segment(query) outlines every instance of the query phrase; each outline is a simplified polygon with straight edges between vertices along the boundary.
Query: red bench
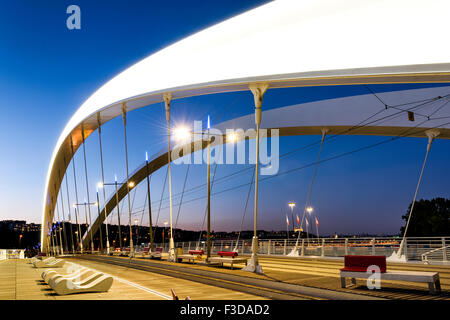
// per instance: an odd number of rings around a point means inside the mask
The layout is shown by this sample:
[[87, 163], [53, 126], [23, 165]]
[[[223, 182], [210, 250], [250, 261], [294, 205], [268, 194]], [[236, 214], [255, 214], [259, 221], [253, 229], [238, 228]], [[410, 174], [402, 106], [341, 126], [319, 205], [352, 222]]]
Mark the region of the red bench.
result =
[[[386, 262], [386, 256], [346, 255], [344, 261], [344, 268], [340, 269], [341, 287], [346, 289], [346, 279], [347, 277], [351, 278], [352, 285], [356, 285], [356, 278], [367, 279], [374, 275], [374, 271], [368, 268], [372, 266], [377, 266], [379, 269], [379, 280], [417, 282], [428, 283], [430, 293], [434, 294], [441, 291], [439, 273], [435, 272], [400, 271], [387, 271]], [[381, 283], [379, 283], [380, 287], [377, 289], [381, 288]]]
[[237, 252], [229, 251], [219, 251], [218, 254], [219, 256], [224, 257], [231, 257], [233, 258], [239, 255], [238, 254]]
[[189, 250], [188, 253], [192, 255], [202, 255], [204, 254], [204, 250]]
[[193, 264], [195, 260], [197, 260], [201, 261], [202, 259], [202, 255], [204, 254], [204, 250], [190, 250], [189, 249], [188, 254], [183, 254], [177, 255], [177, 260], [178, 262], [182, 262], [183, 259], [190, 261], [192, 261]]
[[387, 269], [386, 266], [386, 256], [358, 255], [346, 255], [344, 259], [344, 268], [339, 271], [349, 271], [362, 272], [366, 272], [369, 266], [375, 265], [379, 267], [381, 273], [385, 273]]
[[150, 252], [150, 258], [156, 258], [161, 259], [161, 255], [163, 251], [163, 248], [161, 247], [159, 247], [154, 250], [156, 251]]

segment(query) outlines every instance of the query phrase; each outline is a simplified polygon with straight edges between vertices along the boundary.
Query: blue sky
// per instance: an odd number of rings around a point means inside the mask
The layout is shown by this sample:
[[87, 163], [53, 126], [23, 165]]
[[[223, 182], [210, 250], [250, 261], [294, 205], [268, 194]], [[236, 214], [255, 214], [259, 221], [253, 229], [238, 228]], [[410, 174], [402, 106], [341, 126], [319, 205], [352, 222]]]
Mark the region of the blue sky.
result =
[[[0, 219], [22, 219], [40, 223], [42, 197], [49, 160], [57, 139], [65, 124], [80, 105], [103, 83], [132, 64], [172, 43], [213, 24], [257, 6], [266, 1], [70, 1], [47, 0], [43, 1], [1, 1], [0, 6], [0, 107], [2, 123], [0, 127], [1, 146], [0, 171]], [[411, 201], [426, 146], [425, 139], [407, 138], [320, 165], [312, 196], [312, 204], [316, 209], [322, 233], [391, 233], [399, 231], [401, 219]], [[295, 200], [300, 208], [304, 203], [312, 174], [311, 168], [275, 178], [261, 184], [260, 228], [283, 230], [288, 201]], [[129, 113], [129, 140], [130, 172], [144, 160], [145, 150], [152, 154], [165, 146], [163, 105], [159, 104]], [[173, 106], [173, 120], [180, 122], [205, 118], [212, 105], [227, 106], [226, 112], [210, 113], [214, 123], [251, 113], [253, 109], [251, 93], [246, 92], [183, 99]], [[450, 179], [448, 164], [450, 154], [448, 142], [437, 140], [433, 146], [418, 198], [430, 198], [449, 195]], [[284, 89], [266, 95], [264, 102], [275, 107], [320, 99], [368, 93], [364, 86]], [[213, 198], [213, 230], [235, 230], [239, 228], [248, 187], [243, 187], [234, 191], [221, 193]], [[112, 180], [116, 173], [121, 180], [125, 176], [121, 119], [115, 119], [104, 125], [105, 180]], [[379, 141], [385, 138], [352, 136], [340, 138], [324, 147], [323, 158]], [[188, 202], [181, 210], [179, 226], [189, 229], [198, 229], [201, 225], [205, 205], [203, 200]], [[96, 132], [86, 141], [91, 199], [95, 197], [95, 184], [100, 178], [97, 137]], [[318, 149], [298, 154], [280, 163], [280, 172], [309, 163], [315, 159]], [[66, 28], [66, 7], [75, 3], [81, 7], [82, 29], [74, 31]], [[318, 136], [282, 138], [280, 154], [317, 140]], [[199, 164], [190, 168], [190, 178], [186, 189], [205, 182], [205, 167]], [[165, 172], [165, 168], [152, 176], [152, 202], [159, 201]], [[215, 186], [213, 192], [249, 182], [251, 175], [248, 169], [244, 175]], [[82, 155], [79, 151], [75, 157], [81, 202], [85, 197]], [[174, 171], [174, 193], [181, 192], [186, 166], [175, 166]], [[429, 86], [424, 85], [371, 86], [377, 92]], [[144, 205], [145, 186], [138, 186], [133, 212]], [[250, 228], [252, 224], [252, 196], [243, 228]], [[217, 178], [240, 169], [222, 166], [217, 169]], [[186, 201], [202, 196], [205, 189], [186, 195]], [[159, 221], [167, 220], [168, 210], [163, 202]], [[70, 191], [73, 203], [73, 179], [69, 175]], [[159, 205], [154, 204], [155, 216]], [[144, 214], [143, 223], [148, 222]]]

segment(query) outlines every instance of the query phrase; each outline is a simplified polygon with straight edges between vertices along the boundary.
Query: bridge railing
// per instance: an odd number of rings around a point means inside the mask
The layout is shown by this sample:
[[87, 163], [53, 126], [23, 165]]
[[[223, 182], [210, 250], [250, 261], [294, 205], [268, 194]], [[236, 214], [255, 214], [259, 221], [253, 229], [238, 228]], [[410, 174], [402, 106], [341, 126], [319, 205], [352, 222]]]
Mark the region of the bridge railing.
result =
[[[383, 255], [388, 257], [399, 250], [401, 238], [385, 237], [362, 237], [358, 238], [316, 238], [288, 239], [259, 239], [258, 248], [258, 254], [265, 255], [285, 256], [293, 253], [299, 256], [312, 257], [344, 257], [344, 255]], [[407, 237], [406, 244], [403, 252], [406, 256], [407, 260], [416, 261], [421, 261], [423, 254], [450, 244], [450, 237]], [[214, 255], [219, 251], [230, 251], [237, 250], [239, 254], [251, 254], [251, 247], [252, 243], [251, 239], [237, 240], [213, 240], [211, 243], [211, 251]], [[185, 254], [190, 250], [195, 249], [203, 249], [206, 253], [206, 241], [192, 241], [190, 242], [180, 242], [176, 243], [176, 247], [181, 248]], [[446, 262], [445, 250], [439, 254], [429, 255], [428, 261]], [[163, 244], [155, 244], [155, 246], [164, 248], [164, 251], [168, 251], [169, 245], [167, 242]]]

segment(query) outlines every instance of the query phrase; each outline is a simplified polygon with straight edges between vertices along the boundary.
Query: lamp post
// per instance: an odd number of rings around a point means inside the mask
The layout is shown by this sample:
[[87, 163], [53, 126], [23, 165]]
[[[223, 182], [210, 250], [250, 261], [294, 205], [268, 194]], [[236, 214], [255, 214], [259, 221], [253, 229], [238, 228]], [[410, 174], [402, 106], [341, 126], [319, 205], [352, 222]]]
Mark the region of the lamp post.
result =
[[136, 218], [137, 219], [134, 219], [135, 228], [136, 232], [136, 245], [138, 245], [139, 241], [138, 243], [139, 238], [137, 237], [139, 237], [138, 232], [138, 221], [140, 221]]
[[293, 231], [295, 232], [295, 228], [293, 215], [293, 211], [296, 205], [296, 203], [294, 202], [289, 202], [288, 205], [290, 207], [291, 211], [291, 215], [293, 227]]
[[[89, 232], [89, 228], [92, 226], [92, 222], [89, 216], [89, 227], [87, 221], [88, 221], [87, 208], [92, 205], [94, 206], [98, 206], [98, 202], [87, 202], [86, 199], [83, 203], [75, 204], [77, 206], [82, 205], [86, 208], [85, 209], [86, 226], [87, 226], [86, 232]], [[94, 250], [93, 237], [92, 229], [91, 232], [91, 254]], [[81, 238], [81, 235], [80, 236]]]
[[78, 236], [77, 239], [79, 243], [78, 247], [80, 248], [80, 252], [83, 253], [83, 245], [81, 239], [81, 227], [78, 218], [78, 206], [77, 204], [73, 204], [73, 205], [75, 212], [76, 223], [78, 226], [78, 231], [74, 232], [79, 235]]
[[166, 230], [168, 223], [168, 221], [164, 221], [164, 227], [165, 225], [163, 232], [163, 238], [162, 236], [163, 240], [163, 247], [165, 250], [165, 233], [164, 231]]
[[[98, 217], [100, 217], [101, 211], [100, 213], [99, 196], [98, 186], [97, 185], [96, 191], [96, 195], [97, 201]], [[101, 252], [103, 252], [103, 248], [102, 231], [102, 224], [100, 224], [100, 248]], [[107, 243], [107, 254], [109, 254], [109, 246]], [[107, 237], [108, 239], [108, 234]], [[106, 211], [106, 208], [105, 209]], [[108, 243], [108, 240], [107, 241]]]
[[[117, 180], [117, 175], [115, 175], [114, 183], [107, 183], [99, 182], [97, 185], [98, 188], [104, 188], [104, 186], [113, 186], [115, 187], [115, 191], [116, 205], [118, 216], [118, 222], [119, 242], [119, 243], [121, 250], [123, 246], [122, 239], [121, 227], [120, 218], [119, 200], [118, 193], [118, 188], [119, 184], [121, 186], [126, 184], [126, 182], [120, 184]], [[134, 182], [129, 180], [128, 184], [127, 191], [130, 191], [134, 186]], [[105, 220], [106, 218], [106, 206], [105, 208]], [[130, 235], [131, 237], [131, 232]]]
[[[314, 210], [313, 207], [310, 206], [306, 208], [306, 210], [309, 215], [310, 217], [311, 215], [311, 214], [313, 211]], [[309, 234], [308, 230], [309, 228], [309, 224], [307, 228], [306, 227], [307, 239], [309, 245]]]
[[150, 249], [152, 253], [154, 251], [154, 247], [153, 228], [152, 221], [151, 206], [150, 187], [150, 180], [149, 175], [150, 175], [148, 154], [146, 151], [146, 170], [147, 176], [146, 174], [147, 188], [148, 205], [149, 215], [149, 225], [150, 245]]

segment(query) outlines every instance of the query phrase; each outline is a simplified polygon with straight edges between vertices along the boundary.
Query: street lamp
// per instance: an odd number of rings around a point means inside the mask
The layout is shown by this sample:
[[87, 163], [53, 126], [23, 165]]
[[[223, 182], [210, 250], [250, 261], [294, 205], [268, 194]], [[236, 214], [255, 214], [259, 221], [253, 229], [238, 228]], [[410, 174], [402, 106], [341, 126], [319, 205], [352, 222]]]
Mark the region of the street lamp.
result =
[[296, 205], [296, 203], [294, 202], [289, 202], [288, 205], [290, 207], [291, 211], [291, 214], [293, 229], [295, 233], [295, 226], [293, 216], [293, 211]]
[[[121, 250], [123, 246], [122, 239], [121, 227], [120, 218], [119, 200], [118, 195], [118, 188], [119, 184], [121, 186], [126, 184], [126, 182], [122, 183], [117, 182], [117, 175], [115, 175], [114, 182], [115, 183], [107, 183], [99, 182], [97, 185], [98, 188], [104, 188], [104, 186], [115, 186], [115, 191], [116, 205], [118, 217], [118, 223], [119, 243]], [[133, 188], [136, 184], [132, 181], [128, 181], [128, 186], [129, 188]], [[132, 245], [132, 240], [130, 236], [130, 248]], [[132, 235], [131, 230], [131, 224], [130, 227], [130, 235]], [[105, 216], [106, 214], [106, 207], [105, 209]], [[109, 245], [107, 242], [107, 246]], [[105, 218], [106, 220], [106, 215]]]
[[[85, 208], [85, 216], [87, 228], [86, 232], [88, 232], [90, 227], [92, 226], [92, 223], [90, 215], [89, 217], [89, 228], [87, 221], [88, 221], [87, 212], [87, 207], [93, 205], [93, 206], [97, 206], [99, 205], [98, 202], [87, 202], [86, 200], [82, 203], [75, 204], [75, 206], [83, 205]], [[94, 249], [93, 237], [93, 233], [91, 229], [91, 253], [93, 253]], [[81, 240], [80, 238], [80, 242], [82, 243]], [[81, 238], [81, 233], [80, 236]]]
[[80, 252], [83, 253], [83, 245], [81, 239], [81, 229], [80, 224], [78, 218], [78, 208], [77, 204], [74, 203], [73, 206], [75, 211], [76, 223], [78, 226], [78, 231], [75, 231], [75, 234], [78, 234], [77, 240], [78, 238], [79, 244]]
[[[306, 210], [308, 213], [311, 218], [311, 214], [313, 211], [313, 207], [309, 206], [306, 209]], [[309, 226], [308, 224], [307, 231], [307, 239], [309, 245], [309, 235], [308, 228], [309, 230]]]
[[166, 230], [168, 223], [168, 221], [164, 221], [164, 225], [165, 225], [163, 232], [163, 248], [165, 248], [165, 236], [164, 231]]
[[134, 220], [136, 232], [136, 245], [138, 245], [138, 239], [139, 241], [138, 236], [138, 225], [137, 225], [139, 220], [137, 218], [135, 219]]

